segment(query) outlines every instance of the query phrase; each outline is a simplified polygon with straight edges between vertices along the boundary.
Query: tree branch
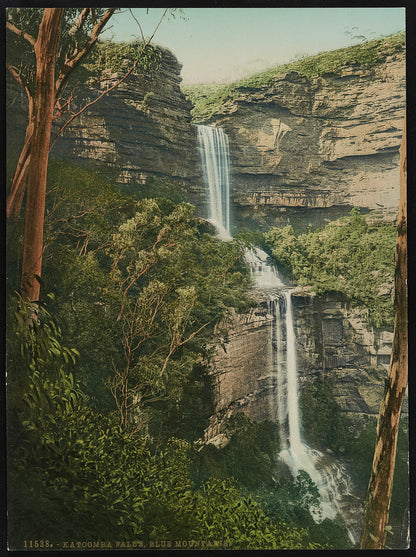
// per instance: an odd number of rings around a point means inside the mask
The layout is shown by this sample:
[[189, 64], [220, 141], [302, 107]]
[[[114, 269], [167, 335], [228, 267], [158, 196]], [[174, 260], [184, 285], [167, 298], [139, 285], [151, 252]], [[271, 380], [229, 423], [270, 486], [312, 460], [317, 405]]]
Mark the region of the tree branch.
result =
[[195, 331], [192, 333], [190, 335], [187, 339], [181, 342], [176, 346], [179, 347], [185, 344], [191, 340], [203, 329], [211, 323], [211, 320], [203, 325], [196, 331]]
[[131, 279], [129, 284], [126, 288], [123, 293], [123, 300], [121, 309], [117, 318], [117, 321], [119, 321], [123, 313], [125, 305], [127, 294], [129, 290], [141, 276], [145, 273], [151, 268], [153, 267], [156, 262], [157, 261], [154, 261], [146, 267], [144, 268], [136, 275]]
[[129, 8], [129, 11], [133, 18], [137, 24], [140, 30], [141, 34], [141, 36], [144, 43], [145, 39], [142, 28], [139, 22], [135, 16], [131, 8]]
[[17, 82], [25, 91], [29, 99], [33, 96], [28, 85], [23, 79], [21, 75], [15, 67], [10, 64], [6, 61], [6, 67], [9, 72]]
[[193, 338], [203, 329], [208, 325], [209, 325], [211, 321], [210, 321], [201, 326], [198, 330], [194, 331], [188, 338], [181, 342], [178, 342], [172, 346], [172, 343], [168, 354], [165, 359], [163, 366], [160, 372], [159, 376], [160, 378], [163, 374], [171, 357], [178, 348], [183, 345], [190, 341]]
[[6, 211], [6, 216], [9, 218], [14, 211], [15, 220], [18, 218], [26, 187], [29, 166], [31, 157], [29, 152], [25, 160], [17, 177], [16, 181], [13, 182], [12, 189], [9, 196], [7, 200]]
[[[97, 41], [102, 30], [105, 25], [111, 17], [116, 9], [117, 8], [109, 8], [101, 19], [93, 28], [88, 42], [81, 49], [77, 45], [71, 57], [67, 57], [55, 84], [56, 96], [57, 98], [68, 80], [71, 73], [77, 66], [85, 55], [90, 51]], [[72, 29], [81, 27], [84, 23], [91, 9], [89, 8], [85, 8], [77, 19]]]
[[33, 115], [34, 101], [32, 96], [28, 96], [28, 123], [26, 129], [24, 144], [18, 161], [7, 201], [6, 214], [8, 219], [14, 211], [15, 217], [16, 219], [18, 217], [25, 190], [27, 179], [27, 175], [30, 162], [31, 145], [33, 134], [34, 125], [33, 122]]
[[87, 17], [91, 10], [91, 8], [84, 8], [80, 14], [79, 15], [74, 24], [68, 32], [69, 36], [75, 34], [77, 30], [78, 30], [82, 27], [85, 22]]
[[35, 38], [29, 34], [19, 29], [9, 21], [6, 21], [6, 25], [7, 29], [28, 41], [32, 46], [33, 48], [36, 42]]
[[[110, 92], [114, 89], [121, 83], [131, 74], [138, 63], [143, 52], [145, 48], [149, 45], [167, 12], [168, 8], [166, 8], [159, 22], [151, 36], [144, 44], [140, 50], [139, 55], [133, 63], [131, 67], [125, 75], [115, 83], [104, 91], [95, 99], [87, 104], [70, 118], [56, 133], [52, 140], [50, 144], [50, 149], [52, 148], [57, 138], [72, 121], [104, 96]], [[57, 93], [59, 92], [57, 89]]]

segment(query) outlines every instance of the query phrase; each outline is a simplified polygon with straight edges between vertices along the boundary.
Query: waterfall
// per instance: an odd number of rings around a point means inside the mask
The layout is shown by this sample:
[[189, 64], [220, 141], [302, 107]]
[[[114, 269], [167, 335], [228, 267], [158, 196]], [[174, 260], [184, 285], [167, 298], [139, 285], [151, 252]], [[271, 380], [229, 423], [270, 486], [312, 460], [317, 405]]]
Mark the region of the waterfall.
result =
[[284, 287], [284, 284], [279, 276], [276, 268], [268, 263], [270, 256], [258, 247], [252, 247], [251, 249], [247, 249], [245, 255], [245, 259], [249, 267], [253, 281], [256, 287], [264, 290]]
[[197, 125], [198, 139], [205, 181], [208, 187], [209, 220], [216, 226], [220, 237], [225, 240], [231, 239], [230, 228], [230, 162], [228, 138], [222, 128], [202, 125]]
[[287, 359], [287, 402], [288, 408], [290, 449], [294, 452], [298, 452], [301, 446], [300, 435], [297, 384], [296, 346], [296, 341], [293, 323], [293, 314], [290, 290], [285, 292], [286, 308], [286, 319]]
[[[268, 299], [268, 311], [270, 322], [270, 367], [275, 379], [276, 391], [276, 408], [274, 414], [279, 424], [281, 447], [280, 458], [288, 467], [295, 478], [301, 469], [307, 472], [319, 491], [321, 499], [321, 510], [314, 515], [315, 520], [327, 518], [333, 519], [339, 514], [344, 515], [339, 502], [343, 495], [350, 496], [347, 471], [331, 457], [309, 447], [301, 439], [300, 419], [299, 415], [295, 328], [294, 328], [291, 290], [285, 285], [267, 253], [256, 247], [246, 250], [245, 259], [250, 269], [255, 288], [259, 289], [265, 293]], [[209, 218], [216, 227], [221, 238], [225, 240], [231, 239], [230, 228], [230, 169], [228, 139], [221, 128], [198, 125], [198, 137], [201, 157], [208, 194]], [[351, 541], [355, 542], [353, 534], [348, 530]]]
[[280, 425], [279, 431], [280, 435], [280, 443], [282, 448], [287, 448], [287, 437], [285, 433], [283, 425], [285, 422], [286, 416], [285, 412], [287, 396], [287, 388], [285, 378], [283, 352], [284, 351], [283, 342], [281, 314], [279, 299], [276, 295], [270, 294], [268, 305], [269, 313], [272, 317], [270, 328], [270, 334], [271, 340], [270, 345], [271, 355], [270, 353], [271, 370], [276, 379], [276, 385], [277, 389], [276, 394], [277, 411], [272, 412], [272, 415], [276, 416], [277, 421]]
[[[286, 464], [295, 478], [300, 470], [307, 472], [320, 493], [320, 509], [313, 512], [314, 519], [318, 521], [326, 518], [335, 519], [337, 515], [345, 516], [343, 499], [353, 498], [349, 485], [349, 477], [344, 467], [332, 457], [308, 446], [301, 438], [299, 410], [296, 347], [296, 339], [293, 316], [292, 293], [284, 284], [280, 278], [278, 272], [264, 251], [254, 248], [246, 253], [245, 257], [250, 267], [252, 276], [255, 282], [255, 287], [265, 292], [268, 296], [268, 312], [270, 317], [271, 361], [271, 369], [276, 379], [276, 414], [279, 425], [281, 447], [280, 460]], [[347, 528], [348, 534], [352, 543], [356, 541], [351, 529]]]

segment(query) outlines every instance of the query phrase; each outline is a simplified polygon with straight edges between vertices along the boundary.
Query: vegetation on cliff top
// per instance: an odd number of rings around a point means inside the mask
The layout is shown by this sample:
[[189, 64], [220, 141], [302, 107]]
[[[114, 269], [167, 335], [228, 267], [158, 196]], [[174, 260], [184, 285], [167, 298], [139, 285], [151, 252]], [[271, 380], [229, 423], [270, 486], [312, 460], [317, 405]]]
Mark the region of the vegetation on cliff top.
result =
[[246, 89], [271, 86], [275, 78], [295, 71], [309, 79], [329, 73], [336, 73], [343, 65], [360, 65], [367, 68], [375, 66], [383, 62], [389, 55], [405, 50], [405, 31], [393, 35], [373, 40], [356, 45], [307, 57], [287, 63], [230, 84], [206, 84], [187, 86], [182, 87], [184, 93], [194, 106], [192, 113], [195, 122], [202, 122], [207, 121], [218, 111], [224, 103], [233, 101]]
[[98, 81], [113, 74], [124, 74], [131, 68], [137, 59], [139, 60], [136, 65], [132, 73], [148, 76], [155, 72], [159, 69], [162, 57], [162, 51], [160, 47], [149, 44], [135, 40], [137, 41], [125, 42], [102, 41], [97, 43], [96, 47], [89, 55], [82, 66], [85, 73], [82, 77], [84, 81]]

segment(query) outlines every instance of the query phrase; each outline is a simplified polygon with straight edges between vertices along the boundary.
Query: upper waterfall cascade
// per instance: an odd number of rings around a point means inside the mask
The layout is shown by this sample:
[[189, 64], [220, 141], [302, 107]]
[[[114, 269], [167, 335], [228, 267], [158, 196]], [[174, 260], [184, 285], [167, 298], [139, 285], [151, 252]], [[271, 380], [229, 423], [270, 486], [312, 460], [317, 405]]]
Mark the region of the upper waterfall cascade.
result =
[[[296, 339], [292, 305], [292, 293], [290, 288], [285, 285], [267, 253], [255, 246], [246, 250], [245, 259], [250, 269], [255, 288], [263, 291], [268, 299], [268, 313], [270, 321], [270, 367], [275, 386], [275, 419], [279, 423], [281, 446], [280, 458], [289, 468], [295, 478], [300, 469], [308, 473], [318, 489], [321, 497], [321, 511], [315, 515], [316, 519], [334, 518], [339, 514], [343, 515], [341, 500], [346, 496], [350, 496], [348, 477], [345, 469], [331, 457], [309, 447], [301, 438], [301, 423], [299, 414]], [[208, 126], [198, 126], [198, 133], [201, 156], [208, 193], [209, 218], [217, 228], [220, 237], [225, 240], [231, 239], [230, 228], [230, 170], [228, 140], [222, 129]], [[355, 542], [353, 534], [349, 531], [350, 539]]]
[[209, 220], [215, 225], [221, 238], [225, 240], [231, 239], [230, 226], [230, 162], [228, 138], [222, 128], [202, 125], [197, 125], [199, 146], [205, 181], [208, 187]]

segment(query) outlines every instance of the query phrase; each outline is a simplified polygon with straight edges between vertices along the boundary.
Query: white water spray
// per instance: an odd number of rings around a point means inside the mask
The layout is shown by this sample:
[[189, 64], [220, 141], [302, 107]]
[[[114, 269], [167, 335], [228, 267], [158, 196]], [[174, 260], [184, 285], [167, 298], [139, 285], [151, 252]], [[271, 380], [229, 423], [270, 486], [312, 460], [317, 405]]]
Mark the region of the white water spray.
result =
[[268, 262], [271, 258], [264, 251], [259, 248], [253, 246], [251, 249], [246, 250], [245, 259], [250, 268], [250, 272], [256, 287], [264, 290], [280, 288], [284, 287], [284, 284], [280, 278], [276, 268]]

